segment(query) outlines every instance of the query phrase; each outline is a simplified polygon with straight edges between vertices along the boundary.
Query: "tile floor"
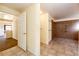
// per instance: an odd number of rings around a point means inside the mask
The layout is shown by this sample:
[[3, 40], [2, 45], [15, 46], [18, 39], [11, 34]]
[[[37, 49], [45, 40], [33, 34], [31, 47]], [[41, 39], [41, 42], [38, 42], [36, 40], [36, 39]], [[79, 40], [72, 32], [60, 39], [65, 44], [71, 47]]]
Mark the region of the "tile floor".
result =
[[[54, 38], [48, 46], [44, 45], [46, 44], [41, 44], [41, 56], [78, 56], [79, 54], [79, 48], [78, 50], [79, 46], [78, 44], [79, 44], [76, 40], [68, 39], [58, 38]], [[35, 56], [33, 54], [28, 51], [26, 51], [26, 52], [17, 46], [15, 46], [13, 47], [8, 49], [1, 52], [0, 51], [0, 56]]]
[[48, 46], [47, 46], [43, 44], [41, 44], [41, 55], [44, 56], [77, 56], [78, 54], [78, 42], [76, 40], [68, 39], [58, 38], [54, 38]]
[[0, 51], [0, 56], [33, 56], [33, 54], [28, 51], [26, 51], [26, 52], [17, 46], [10, 48], [1, 52]]

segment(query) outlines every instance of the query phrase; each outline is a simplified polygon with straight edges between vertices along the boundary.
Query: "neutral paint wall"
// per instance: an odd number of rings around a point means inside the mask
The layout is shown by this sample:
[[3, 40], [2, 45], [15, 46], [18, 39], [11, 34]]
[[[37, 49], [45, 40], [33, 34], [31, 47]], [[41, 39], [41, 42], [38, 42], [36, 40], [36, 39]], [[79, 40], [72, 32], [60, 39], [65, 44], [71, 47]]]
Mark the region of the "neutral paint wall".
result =
[[9, 21], [4, 21], [0, 20], [0, 24], [3, 25], [11, 25], [13, 23]]
[[27, 8], [27, 18], [26, 16], [27, 20], [27, 24], [26, 22], [27, 28], [27, 49], [32, 53], [35, 55], [40, 55], [40, 4], [33, 4], [33, 5]]
[[15, 31], [14, 29], [15, 33], [14, 37], [18, 40], [18, 18], [16, 18], [15, 23]]
[[13, 37], [14, 39], [18, 40], [18, 27], [17, 22], [17, 18], [13, 19], [12, 25], [12, 29]]

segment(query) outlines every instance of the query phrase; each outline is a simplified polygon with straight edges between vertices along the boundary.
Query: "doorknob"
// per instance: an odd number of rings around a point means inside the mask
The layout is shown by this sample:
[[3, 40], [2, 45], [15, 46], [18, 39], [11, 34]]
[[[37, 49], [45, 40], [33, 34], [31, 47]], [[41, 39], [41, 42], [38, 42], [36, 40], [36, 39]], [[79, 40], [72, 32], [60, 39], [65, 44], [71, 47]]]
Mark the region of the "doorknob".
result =
[[53, 30], [49, 30], [47, 31], [51, 31]]
[[24, 34], [26, 34], [25, 32]]

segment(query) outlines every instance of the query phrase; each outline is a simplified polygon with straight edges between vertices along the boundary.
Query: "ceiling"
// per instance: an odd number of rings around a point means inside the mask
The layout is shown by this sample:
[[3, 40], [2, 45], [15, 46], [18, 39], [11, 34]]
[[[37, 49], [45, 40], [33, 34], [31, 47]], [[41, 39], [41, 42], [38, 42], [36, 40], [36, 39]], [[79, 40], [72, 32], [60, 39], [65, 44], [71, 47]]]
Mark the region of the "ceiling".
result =
[[0, 5], [2, 5], [10, 8], [20, 12], [24, 11], [26, 7], [30, 6], [31, 5], [33, 4], [31, 3], [0, 3]]
[[69, 17], [73, 17], [71, 16], [75, 17], [72, 15], [76, 15], [76, 13], [78, 18], [79, 8], [79, 4], [77, 3], [41, 3], [41, 10], [44, 12], [48, 12], [50, 15], [52, 17], [56, 20], [65, 18]]
[[[48, 12], [52, 18], [53, 17], [56, 21], [57, 20], [70, 17], [79, 17], [78, 15], [79, 13], [79, 4], [77, 3], [41, 3], [41, 10], [44, 12]], [[24, 11], [27, 7], [33, 4], [34, 3], [0, 3], [0, 5], [2, 5], [10, 8], [16, 10], [20, 12]], [[77, 14], [77, 16], [73, 16], [76, 15]]]

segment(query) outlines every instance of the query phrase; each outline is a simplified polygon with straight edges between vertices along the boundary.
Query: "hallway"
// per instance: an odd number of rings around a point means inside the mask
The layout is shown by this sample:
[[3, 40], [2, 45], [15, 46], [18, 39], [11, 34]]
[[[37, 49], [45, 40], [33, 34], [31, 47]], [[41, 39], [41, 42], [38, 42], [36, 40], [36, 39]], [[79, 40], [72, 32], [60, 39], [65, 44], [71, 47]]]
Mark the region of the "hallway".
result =
[[42, 44], [41, 49], [42, 55], [55, 56], [77, 56], [78, 54], [78, 42], [75, 40], [70, 39], [58, 38], [54, 38], [51, 42], [47, 48], [43, 45]]
[[33, 56], [33, 54], [28, 51], [26, 51], [26, 52], [17, 46], [17, 40], [12, 38], [9, 38], [5, 39], [4, 37], [0, 37], [0, 56]]
[[[39, 16], [40, 18], [39, 14], [40, 14], [39, 12], [40, 8], [40, 4], [32, 3], [34, 4], [30, 3], [3, 3], [1, 4], [0, 2], [0, 8], [1, 6], [0, 11], [0, 28], [1, 30], [0, 35], [1, 37], [4, 33], [6, 38], [11, 38], [9, 39], [0, 39], [0, 51], [4, 53], [1, 53], [1, 55], [11, 55], [9, 56], [14, 55], [18, 55], [20, 52], [23, 53], [19, 55], [22, 55], [24, 55], [24, 56], [29, 54], [30, 56], [31, 54], [24, 52], [21, 52], [21, 51], [24, 51], [22, 50], [27, 51], [27, 50], [30, 51], [32, 53], [34, 54], [32, 55], [40, 55], [40, 21]], [[18, 51], [15, 50], [19, 49], [18, 47], [22, 48], [21, 49], [18, 53]], [[8, 52], [6, 54], [7, 48], [9, 51], [11, 50], [11, 52]], [[10, 49], [11, 48], [13, 48], [15, 52], [15, 53]], [[15, 48], [14, 47], [14, 46], [19, 46]]]

